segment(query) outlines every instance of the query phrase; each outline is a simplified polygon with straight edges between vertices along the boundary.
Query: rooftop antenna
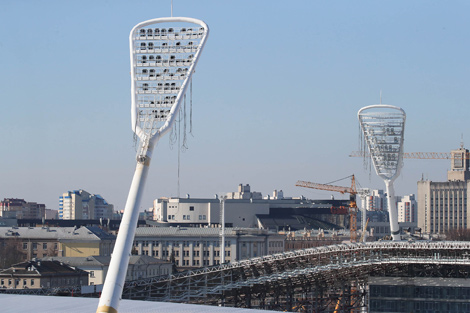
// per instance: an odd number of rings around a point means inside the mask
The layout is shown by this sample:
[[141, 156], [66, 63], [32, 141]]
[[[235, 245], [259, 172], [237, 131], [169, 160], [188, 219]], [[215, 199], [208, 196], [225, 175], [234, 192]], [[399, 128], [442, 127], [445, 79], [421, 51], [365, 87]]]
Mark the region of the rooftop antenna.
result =
[[375, 169], [378, 176], [384, 180], [386, 186], [388, 210], [389, 210], [391, 234], [393, 240], [400, 240], [400, 232], [398, 224], [398, 215], [393, 183], [399, 175], [403, 164], [403, 152], [404, 132], [406, 115], [403, 109], [390, 105], [381, 104], [363, 107], [358, 112], [358, 118], [363, 134], [364, 139], [366, 143]]
[[173, 0], [171, 0], [171, 17], [173, 17]]
[[129, 38], [130, 45], [131, 83], [132, 104], [131, 109], [131, 127], [139, 141], [139, 147], [137, 151], [137, 163], [120, 226], [108, 271], [96, 313], [116, 313], [118, 308], [124, 284], [139, 214], [140, 203], [154, 147], [162, 136], [171, 130], [176, 118], [200, 56], [209, 34], [209, 29], [206, 23], [198, 19], [183, 17], [168, 17], [148, 20], [138, 24], [131, 30]]
[[463, 133], [461, 133], [461, 139], [460, 148], [463, 149], [464, 148]]

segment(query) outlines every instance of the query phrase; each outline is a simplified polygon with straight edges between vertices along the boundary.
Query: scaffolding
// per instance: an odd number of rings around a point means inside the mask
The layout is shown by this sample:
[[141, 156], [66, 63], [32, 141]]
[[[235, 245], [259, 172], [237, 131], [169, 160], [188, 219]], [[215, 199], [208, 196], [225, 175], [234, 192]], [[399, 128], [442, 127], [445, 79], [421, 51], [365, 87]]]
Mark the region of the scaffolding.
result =
[[[337, 306], [340, 312], [367, 312], [367, 284], [369, 276], [436, 277], [470, 278], [470, 242], [435, 242], [421, 241], [409, 242], [374, 242], [334, 245], [287, 252], [174, 274], [126, 282], [123, 292], [123, 298], [153, 301], [165, 301], [275, 310], [295, 312], [301, 309], [307, 312], [333, 312]], [[67, 288], [14, 290], [10, 289], [0, 289], [0, 293], [8, 293], [88, 296], [80, 293], [80, 286]]]

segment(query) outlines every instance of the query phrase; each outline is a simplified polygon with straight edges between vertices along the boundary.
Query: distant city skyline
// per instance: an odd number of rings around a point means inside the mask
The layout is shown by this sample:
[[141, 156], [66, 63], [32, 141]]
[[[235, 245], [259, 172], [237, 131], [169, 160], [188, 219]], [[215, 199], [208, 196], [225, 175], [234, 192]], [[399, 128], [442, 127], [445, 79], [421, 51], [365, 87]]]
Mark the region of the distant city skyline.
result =
[[[204, 197], [234, 191], [241, 182], [266, 195], [282, 188], [285, 196], [305, 196], [309, 198], [329, 198], [332, 193], [294, 187], [297, 180], [325, 183], [354, 174], [363, 188], [383, 189], [383, 183], [372, 170], [364, 169], [362, 159], [349, 157], [350, 152], [358, 149], [359, 126], [356, 115], [360, 107], [379, 103], [382, 90], [382, 102], [403, 108], [407, 115], [405, 134], [405, 152], [449, 152], [470, 141], [468, 118], [470, 111], [469, 75], [470, 25], [467, 15], [470, 3], [463, 1], [442, 2], [414, 1], [377, 2], [373, 1], [350, 2], [300, 1], [295, 3], [264, 1], [242, 1], [232, 2], [175, 0], [173, 4], [174, 16], [190, 16], [206, 21], [212, 32], [193, 79], [193, 136], [188, 135], [188, 150], [180, 152], [180, 196]], [[1, 127], [3, 152], [0, 157], [3, 178], [0, 187], [0, 198], [18, 198], [46, 204], [47, 209], [59, 209], [59, 196], [68, 190], [82, 189], [101, 195], [119, 211], [124, 208], [135, 163], [135, 150], [130, 120], [130, 75], [128, 37], [133, 26], [143, 20], [170, 15], [170, 2], [143, 1], [136, 3], [125, 1], [102, 2], [20, 1], [7, 0], [0, 2], [0, 97], [3, 109]], [[178, 195], [178, 149], [165, 138], [155, 148], [141, 209], [148, 209], [155, 198]], [[416, 194], [418, 179], [445, 181], [450, 160], [405, 160], [402, 173], [395, 183], [396, 195]], [[336, 183], [348, 186], [348, 180]]]

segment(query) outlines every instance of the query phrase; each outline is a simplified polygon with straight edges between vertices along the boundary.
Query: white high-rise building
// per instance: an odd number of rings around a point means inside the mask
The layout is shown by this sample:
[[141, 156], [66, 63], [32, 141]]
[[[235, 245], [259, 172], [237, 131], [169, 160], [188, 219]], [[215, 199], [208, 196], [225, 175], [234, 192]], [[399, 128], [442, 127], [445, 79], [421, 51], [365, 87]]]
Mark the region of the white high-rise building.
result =
[[387, 211], [387, 205], [386, 192], [385, 194], [383, 190], [372, 190], [370, 195], [366, 197], [365, 198], [365, 203], [363, 203], [363, 205], [366, 209], [368, 211]]
[[413, 223], [417, 223], [417, 204], [414, 193], [403, 197], [398, 201], [397, 200], [398, 214], [398, 222], [401, 223], [406, 222]]
[[80, 189], [81, 190], [68, 191], [59, 197], [59, 219], [69, 220], [80, 219], [101, 219], [99, 218], [110, 219], [113, 217], [113, 205], [108, 203], [104, 198], [97, 194], [92, 194]]

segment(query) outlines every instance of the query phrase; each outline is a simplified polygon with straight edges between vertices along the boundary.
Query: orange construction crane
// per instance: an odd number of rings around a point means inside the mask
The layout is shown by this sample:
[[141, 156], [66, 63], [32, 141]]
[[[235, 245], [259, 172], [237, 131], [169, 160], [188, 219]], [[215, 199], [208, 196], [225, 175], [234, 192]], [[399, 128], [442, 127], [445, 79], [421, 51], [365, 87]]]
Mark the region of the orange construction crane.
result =
[[357, 242], [357, 211], [356, 196], [357, 192], [355, 180], [355, 176], [352, 175], [345, 178], [351, 177], [351, 187], [344, 187], [326, 184], [322, 184], [309, 182], [305, 181], [297, 181], [296, 186], [315, 189], [339, 192], [342, 194], [346, 193], [350, 194], [349, 210], [350, 220], [350, 236], [351, 242]]

